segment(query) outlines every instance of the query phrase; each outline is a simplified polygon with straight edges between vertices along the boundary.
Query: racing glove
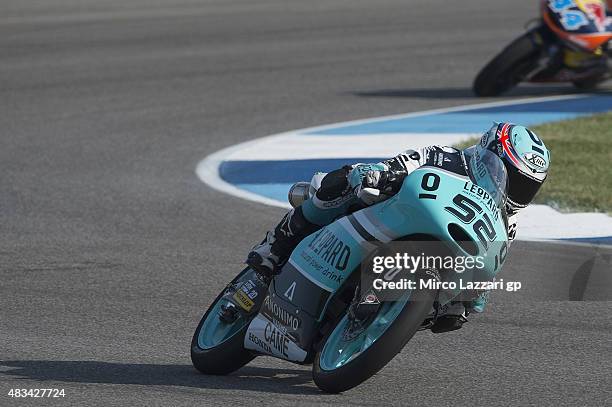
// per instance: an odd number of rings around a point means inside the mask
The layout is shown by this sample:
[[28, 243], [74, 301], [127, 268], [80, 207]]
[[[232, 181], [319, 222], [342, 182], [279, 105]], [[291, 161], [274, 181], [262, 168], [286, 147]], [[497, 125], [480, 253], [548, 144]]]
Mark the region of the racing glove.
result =
[[387, 165], [383, 163], [373, 164], [363, 164], [359, 163], [354, 165], [348, 175], [349, 183], [354, 193], [361, 202], [368, 206], [383, 201], [398, 192], [405, 175], [391, 171]]

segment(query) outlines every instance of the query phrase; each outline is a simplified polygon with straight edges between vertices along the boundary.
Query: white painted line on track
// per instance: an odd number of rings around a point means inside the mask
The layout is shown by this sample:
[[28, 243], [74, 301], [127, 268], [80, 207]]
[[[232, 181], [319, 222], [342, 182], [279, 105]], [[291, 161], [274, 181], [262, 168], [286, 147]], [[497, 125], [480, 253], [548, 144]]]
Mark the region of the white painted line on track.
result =
[[[367, 119], [361, 119], [301, 129], [263, 137], [231, 146], [218, 151], [208, 156], [198, 163], [196, 170], [197, 176], [205, 183], [215, 189], [241, 198], [268, 205], [286, 208], [290, 208], [289, 204], [272, 199], [240, 189], [222, 179], [219, 174], [219, 167], [222, 162], [232, 159], [248, 160], [240, 151], [257, 149], [258, 154], [266, 154], [262, 149], [257, 148], [261, 143], [270, 144], [276, 141], [283, 141], [288, 137], [293, 137], [299, 134], [309, 133], [326, 130], [340, 126], [346, 126], [378, 122], [388, 120], [423, 116], [431, 114], [438, 114], [463, 111], [467, 110], [516, 105], [526, 103], [555, 101], [572, 99], [583, 97], [583, 95], [560, 95], [547, 97], [530, 98], [466, 105], [428, 110], [394, 115], [380, 116]], [[252, 156], [251, 160], [260, 159]], [[428, 144], [433, 144], [431, 139]]]
[[364, 142], [368, 145], [367, 157], [391, 157], [404, 150], [409, 146], [414, 149], [431, 145], [432, 139], [436, 140], [436, 144], [452, 145], [480, 135], [476, 133], [406, 133], [382, 134], [326, 136], [321, 137], [296, 133], [291, 133], [282, 136], [268, 139], [260, 139], [260, 142], [230, 153], [224, 160], [247, 161], [266, 161], [270, 160], [313, 159], [364, 157]]
[[[337, 128], [431, 115], [517, 105], [528, 103], [550, 102], [576, 99], [590, 96], [573, 94], [556, 96], [510, 100], [488, 103], [475, 104], [349, 121], [301, 129], [259, 138], [223, 149], [207, 157], [198, 163], [196, 173], [203, 182], [215, 189], [243, 199], [287, 209], [291, 206], [286, 202], [266, 197], [240, 188], [222, 179], [219, 173], [220, 165], [226, 161], [260, 161], [357, 158], [368, 157], [390, 157], [407, 148], [418, 148], [433, 144], [451, 145], [480, 134], [470, 133], [404, 133], [382, 134], [317, 135], [315, 133]], [[612, 219], [604, 213], [561, 213], [545, 205], [532, 205], [521, 212], [521, 229], [518, 236], [519, 240], [542, 240], [612, 236]]]
[[231, 152], [249, 144], [257, 142], [262, 139], [258, 139], [251, 142], [239, 144], [219, 151], [210, 155], [203, 160], [199, 162], [196, 168], [196, 173], [202, 182], [219, 191], [247, 200], [273, 206], [289, 209], [291, 208], [290, 204], [271, 199], [239, 188], [225, 181], [220, 177], [219, 168], [221, 164]]

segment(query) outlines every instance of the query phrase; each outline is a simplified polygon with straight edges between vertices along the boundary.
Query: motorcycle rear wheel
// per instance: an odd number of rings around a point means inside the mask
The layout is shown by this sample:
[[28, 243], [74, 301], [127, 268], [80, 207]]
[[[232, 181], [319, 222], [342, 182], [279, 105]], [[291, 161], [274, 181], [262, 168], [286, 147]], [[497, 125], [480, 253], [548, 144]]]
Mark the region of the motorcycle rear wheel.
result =
[[502, 52], [495, 57], [480, 71], [475, 80], [473, 86], [473, 91], [477, 96], [486, 97], [497, 96], [510, 90], [527, 77], [537, 66], [541, 48], [534, 40], [534, 32], [530, 31], [521, 36], [508, 45]]
[[[365, 332], [366, 337], [361, 346], [367, 345], [364, 349], [356, 351], [351, 343], [360, 340], [359, 336], [348, 340], [341, 338], [347, 326], [347, 315], [345, 315], [328, 335], [321, 350], [317, 352], [313, 365], [313, 378], [316, 384], [321, 390], [331, 393], [339, 393], [350, 389], [360, 384], [375, 374], [397, 355], [418, 330], [431, 309], [438, 293], [434, 290], [416, 289], [409, 292], [409, 296], [402, 301], [382, 303], [376, 318], [386, 318], [397, 315], [381, 329], [379, 323], [378, 336], [367, 331], [378, 322], [375, 318]], [[415, 273], [415, 280], [432, 278], [424, 271]]]

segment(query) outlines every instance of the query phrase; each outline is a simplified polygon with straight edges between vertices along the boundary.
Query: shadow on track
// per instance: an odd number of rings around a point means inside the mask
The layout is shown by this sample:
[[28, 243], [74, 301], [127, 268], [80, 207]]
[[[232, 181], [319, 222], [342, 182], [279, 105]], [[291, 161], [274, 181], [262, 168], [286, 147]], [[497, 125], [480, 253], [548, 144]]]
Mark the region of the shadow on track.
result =
[[[612, 270], [612, 255], [599, 252], [600, 246], [597, 246], [593, 257], [581, 264], [577, 269], [573, 276], [569, 290], [569, 301], [583, 301], [586, 290], [593, 270], [597, 271], [599, 267], [596, 266], [605, 267], [608, 271]], [[599, 300], [608, 300], [605, 298], [599, 298]]]
[[[354, 96], [367, 97], [392, 98], [413, 98], [436, 99], [455, 99], [472, 98], [475, 100], [480, 100], [473, 93], [471, 88], [465, 87], [459, 88], [427, 88], [405, 89], [385, 89], [351, 92]], [[585, 93], [566, 85], [552, 86], [530, 86], [518, 87], [507, 93], [501, 96], [509, 97], [548, 96]], [[590, 93], [609, 93], [610, 89], [601, 89]]]
[[209, 376], [200, 374], [190, 365], [125, 364], [94, 361], [13, 361], [0, 361], [0, 375], [13, 376], [20, 379], [29, 379], [41, 381], [52, 381], [82, 383], [168, 386], [178, 386], [205, 389], [211, 389], [246, 390], [275, 393], [294, 394], [322, 394], [312, 383], [312, 377], [309, 370], [251, 367], [247, 366], [227, 376]]

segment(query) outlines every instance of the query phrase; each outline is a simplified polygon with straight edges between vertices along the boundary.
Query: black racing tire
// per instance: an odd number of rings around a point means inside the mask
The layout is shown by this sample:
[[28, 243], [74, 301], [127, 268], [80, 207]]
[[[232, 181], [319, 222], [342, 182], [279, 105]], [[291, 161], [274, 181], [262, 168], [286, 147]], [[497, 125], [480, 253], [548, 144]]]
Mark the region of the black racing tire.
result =
[[530, 31], [521, 36], [508, 45], [501, 53], [496, 56], [480, 71], [475, 80], [473, 86], [473, 92], [480, 97], [486, 97], [497, 96], [512, 89], [537, 67], [541, 48], [534, 39], [534, 32]]
[[[244, 348], [243, 344], [245, 335], [249, 325], [248, 323], [230, 338], [216, 347], [209, 349], [203, 349], [198, 344], [198, 338], [203, 325], [209, 313], [213, 310], [216, 303], [220, 300], [224, 293], [225, 288], [210, 306], [200, 321], [192, 339], [191, 346], [191, 358], [193, 365], [200, 373], [211, 375], [226, 375], [239, 369], [251, 361], [256, 355]], [[232, 282], [240, 278], [250, 269], [246, 267]]]
[[[346, 364], [331, 371], [323, 370], [320, 365], [320, 358], [324, 345], [316, 354], [313, 365], [313, 379], [317, 386], [322, 390], [329, 393], [339, 393], [357, 386], [374, 375], [396, 356], [419, 329], [423, 321], [430, 311], [438, 293], [434, 290], [415, 289], [411, 295], [411, 300], [407, 302], [404, 308], [383, 334], [368, 349]], [[432, 278], [423, 271], [415, 273], [416, 278]], [[332, 329], [325, 339], [325, 342], [333, 331]]]

